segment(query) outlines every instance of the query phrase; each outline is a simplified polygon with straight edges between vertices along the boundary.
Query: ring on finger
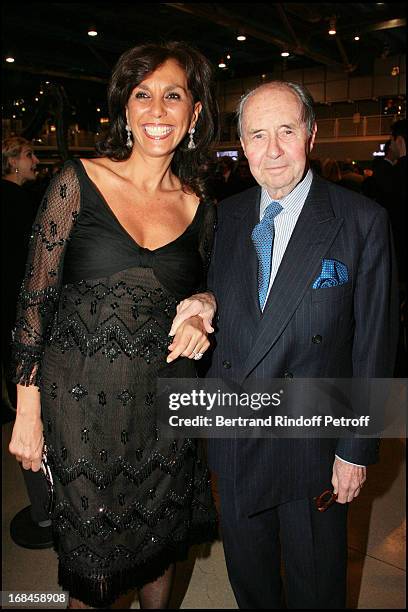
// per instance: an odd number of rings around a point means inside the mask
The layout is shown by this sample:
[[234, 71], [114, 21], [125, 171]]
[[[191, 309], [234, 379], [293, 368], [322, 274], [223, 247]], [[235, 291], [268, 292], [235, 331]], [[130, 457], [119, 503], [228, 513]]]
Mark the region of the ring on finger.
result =
[[197, 353], [193, 353], [193, 359], [195, 360], [199, 360], [203, 357], [204, 353], [200, 352], [195, 352]]

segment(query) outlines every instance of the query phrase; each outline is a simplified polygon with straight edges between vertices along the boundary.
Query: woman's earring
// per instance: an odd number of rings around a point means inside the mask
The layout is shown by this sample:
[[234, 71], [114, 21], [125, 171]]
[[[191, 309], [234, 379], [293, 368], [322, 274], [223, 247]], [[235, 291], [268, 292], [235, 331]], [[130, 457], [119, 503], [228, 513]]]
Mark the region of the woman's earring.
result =
[[132, 148], [133, 144], [132, 138], [131, 137], [132, 133], [129, 125], [127, 124], [126, 123], [126, 128], [127, 135], [126, 146], [130, 149]]
[[18, 174], [19, 172], [19, 170], [17, 166], [15, 169], [15, 173]]
[[194, 150], [196, 147], [193, 136], [195, 132], [195, 128], [194, 127], [190, 130], [189, 135], [188, 149], [190, 150]]

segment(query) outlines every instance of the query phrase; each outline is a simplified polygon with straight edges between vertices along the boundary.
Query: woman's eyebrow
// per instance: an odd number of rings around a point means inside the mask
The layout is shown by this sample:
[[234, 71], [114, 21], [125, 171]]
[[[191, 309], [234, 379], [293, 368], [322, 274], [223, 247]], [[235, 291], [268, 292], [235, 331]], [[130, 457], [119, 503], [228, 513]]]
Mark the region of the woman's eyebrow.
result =
[[[168, 85], [163, 89], [166, 91], [172, 89], [178, 88], [183, 90], [186, 94], [186, 90], [182, 85], [175, 83], [173, 84]], [[138, 88], [139, 88], [150, 91], [150, 90], [149, 86], [142, 84], [140, 84], [135, 87]]]

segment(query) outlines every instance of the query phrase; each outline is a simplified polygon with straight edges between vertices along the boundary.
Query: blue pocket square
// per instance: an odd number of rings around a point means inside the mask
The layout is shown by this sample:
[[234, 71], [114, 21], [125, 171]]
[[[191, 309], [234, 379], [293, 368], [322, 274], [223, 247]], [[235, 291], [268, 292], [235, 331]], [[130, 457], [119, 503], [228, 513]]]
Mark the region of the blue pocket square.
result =
[[313, 289], [332, 287], [342, 285], [349, 281], [348, 270], [346, 265], [340, 261], [329, 259], [322, 259], [322, 268], [321, 275], [313, 282]]

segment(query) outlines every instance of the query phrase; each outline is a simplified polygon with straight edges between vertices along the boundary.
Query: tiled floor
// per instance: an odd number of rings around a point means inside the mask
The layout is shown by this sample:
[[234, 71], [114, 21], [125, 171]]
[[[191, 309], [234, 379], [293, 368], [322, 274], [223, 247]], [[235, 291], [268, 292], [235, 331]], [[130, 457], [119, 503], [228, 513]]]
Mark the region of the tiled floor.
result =
[[[364, 609], [405, 609], [405, 451], [404, 440], [383, 440], [381, 462], [369, 468], [369, 476], [361, 494], [350, 506], [349, 520], [349, 607]], [[15, 591], [20, 590], [40, 592], [58, 590], [56, 557], [52, 550], [29, 550], [18, 547], [10, 540], [9, 523], [15, 514], [29, 503], [19, 467], [7, 450], [12, 424], [8, 423], [3, 428], [3, 521], [2, 532], [3, 554], [3, 590]], [[236, 603], [228, 581], [221, 542], [217, 542], [211, 548], [201, 547], [192, 552], [191, 559], [178, 568], [176, 589], [172, 606], [184, 609], [237, 609]], [[198, 555], [189, 581], [194, 554]], [[132, 607], [139, 608], [137, 601]]]

